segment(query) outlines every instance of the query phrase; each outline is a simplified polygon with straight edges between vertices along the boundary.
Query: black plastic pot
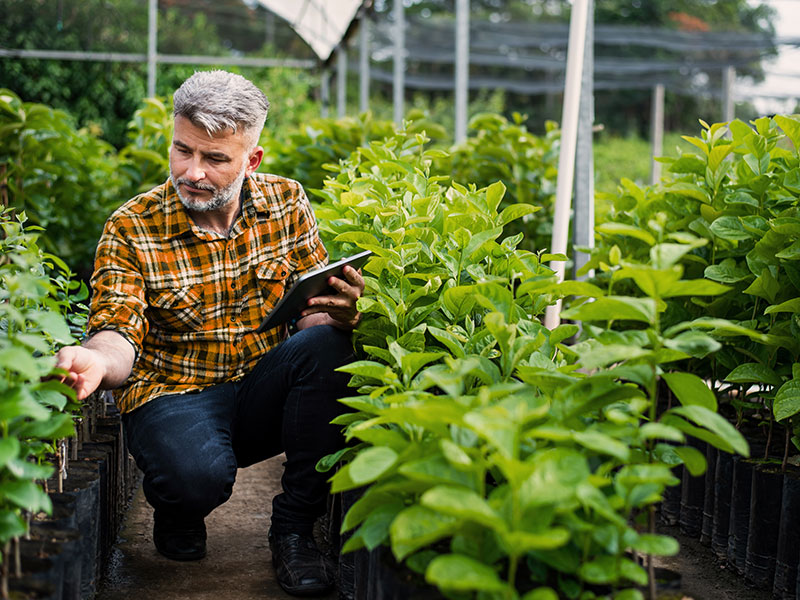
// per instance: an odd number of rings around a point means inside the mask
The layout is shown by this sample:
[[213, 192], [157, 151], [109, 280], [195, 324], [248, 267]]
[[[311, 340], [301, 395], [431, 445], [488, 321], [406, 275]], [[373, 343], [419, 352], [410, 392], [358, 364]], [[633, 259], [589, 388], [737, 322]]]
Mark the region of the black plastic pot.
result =
[[[702, 530], [705, 487], [705, 476], [692, 476], [685, 467], [682, 474], [679, 524], [681, 533], [693, 538], [699, 538]], [[694, 438], [689, 438], [686, 443], [705, 454], [706, 443]]]
[[[661, 520], [665, 525], [672, 526], [677, 525], [680, 519], [681, 503], [681, 484], [678, 485], [666, 487], [664, 491], [659, 513]], [[682, 481], [683, 471], [683, 465], [678, 465], [671, 470], [673, 474], [678, 480]]]
[[704, 478], [704, 497], [702, 515], [702, 524], [700, 536], [700, 541], [702, 545], [710, 546], [712, 542], [713, 530], [713, 525], [716, 499], [715, 498], [716, 464], [718, 453], [719, 453], [716, 447], [706, 443], [706, 453], [707, 468]]
[[774, 573], [781, 514], [783, 475], [779, 467], [757, 463], [752, 472], [751, 501], [748, 538], [745, 563], [745, 579], [759, 588], [770, 588], [773, 584]]
[[733, 460], [733, 476], [732, 480], [727, 562], [730, 568], [736, 573], [740, 575], [744, 574], [747, 549], [747, 540], [749, 529], [750, 505], [752, 482], [752, 474], [754, 465], [752, 461], [736, 456]]
[[784, 474], [781, 504], [781, 514], [773, 583], [773, 597], [779, 600], [793, 600], [797, 594], [797, 583], [798, 561], [800, 561], [800, 514], [800, 473], [795, 469]]
[[100, 535], [100, 520], [99, 516], [100, 496], [100, 477], [98, 463], [90, 462], [71, 462], [69, 468], [69, 475], [64, 484], [65, 494], [75, 497], [76, 515], [75, 525], [80, 534], [81, 578], [81, 593], [83, 598], [93, 598], [96, 590], [101, 567], [99, 559]]
[[719, 561], [727, 561], [731, 495], [733, 475], [733, 455], [723, 451], [718, 451], [715, 467], [714, 488], [714, 500], [711, 547]]
[[20, 579], [12, 578], [9, 582], [9, 587], [13, 600], [59, 600], [58, 591], [50, 584], [40, 582], [24, 577]]
[[421, 575], [396, 562], [390, 550], [385, 546], [381, 546], [370, 554], [370, 573], [369, 600], [440, 600], [444, 598], [437, 588], [426, 583]]
[[[38, 586], [53, 590], [54, 597], [60, 600], [63, 583], [63, 567], [52, 555], [58, 550], [54, 544], [45, 544], [23, 539], [20, 542], [20, 556], [21, 576], [18, 581], [28, 583], [32, 583]], [[14, 558], [12, 558], [9, 566], [13, 573]], [[16, 579], [12, 576], [11, 580]]]
[[42, 544], [41, 552], [49, 552], [49, 557], [61, 567], [63, 573], [61, 595], [62, 600], [81, 600], [81, 580], [82, 558], [80, 554], [80, 534], [77, 529], [60, 527], [54, 522], [44, 521], [46, 522], [34, 522], [31, 527], [31, 544]]

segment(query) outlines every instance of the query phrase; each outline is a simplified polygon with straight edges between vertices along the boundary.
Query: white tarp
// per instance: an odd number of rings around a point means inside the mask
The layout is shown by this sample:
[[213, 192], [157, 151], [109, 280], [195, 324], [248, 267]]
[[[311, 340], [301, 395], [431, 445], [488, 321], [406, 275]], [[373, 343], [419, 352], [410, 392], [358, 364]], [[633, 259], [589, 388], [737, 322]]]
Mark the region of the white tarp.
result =
[[364, 0], [256, 0], [263, 6], [287, 21], [292, 27], [309, 45], [321, 60], [327, 60], [333, 50], [340, 42]]

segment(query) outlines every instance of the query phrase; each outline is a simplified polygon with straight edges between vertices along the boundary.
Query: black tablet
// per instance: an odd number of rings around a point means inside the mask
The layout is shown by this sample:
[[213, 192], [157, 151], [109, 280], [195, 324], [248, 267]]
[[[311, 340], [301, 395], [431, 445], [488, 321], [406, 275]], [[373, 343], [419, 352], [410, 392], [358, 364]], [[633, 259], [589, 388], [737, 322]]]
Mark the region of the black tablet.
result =
[[373, 251], [367, 250], [302, 275], [279, 301], [255, 331], [262, 332], [280, 325], [298, 316], [306, 308], [309, 299], [316, 296], [332, 294], [337, 293], [328, 284], [328, 279], [332, 276], [345, 280], [343, 273], [344, 266], [348, 265], [357, 270], [364, 264]]

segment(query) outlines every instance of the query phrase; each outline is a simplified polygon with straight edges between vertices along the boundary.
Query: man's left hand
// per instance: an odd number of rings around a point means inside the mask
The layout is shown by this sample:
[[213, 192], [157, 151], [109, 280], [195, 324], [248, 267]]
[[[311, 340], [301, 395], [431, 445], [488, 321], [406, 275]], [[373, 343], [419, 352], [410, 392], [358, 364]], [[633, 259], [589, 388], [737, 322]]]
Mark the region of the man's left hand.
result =
[[363, 293], [365, 282], [360, 272], [349, 266], [345, 266], [343, 272], [345, 279], [333, 277], [329, 278], [328, 283], [337, 293], [333, 295], [319, 296], [312, 298], [308, 301], [308, 307], [301, 314], [301, 319], [298, 323], [298, 327], [302, 329], [309, 326], [327, 323], [342, 329], [353, 330], [361, 320], [361, 315], [356, 306], [357, 301]]

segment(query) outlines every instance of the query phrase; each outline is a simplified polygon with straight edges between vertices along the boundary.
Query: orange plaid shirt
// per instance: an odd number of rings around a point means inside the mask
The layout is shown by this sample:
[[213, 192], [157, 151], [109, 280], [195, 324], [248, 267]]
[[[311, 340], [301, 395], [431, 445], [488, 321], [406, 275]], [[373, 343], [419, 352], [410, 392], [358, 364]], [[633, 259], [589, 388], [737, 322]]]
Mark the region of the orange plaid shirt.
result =
[[107, 220], [96, 254], [88, 334], [108, 329], [117, 331], [135, 347], [136, 357], [131, 374], [124, 384], [113, 392], [115, 401], [124, 414], [161, 395], [192, 391], [244, 377], [264, 354], [286, 337], [285, 325], [259, 334], [253, 331], [300, 274], [326, 264], [328, 256], [320, 238], [311, 206], [299, 182], [276, 176], [257, 173], [244, 180], [241, 210], [228, 238], [198, 228], [188, 216], [170, 181], [126, 202]]

